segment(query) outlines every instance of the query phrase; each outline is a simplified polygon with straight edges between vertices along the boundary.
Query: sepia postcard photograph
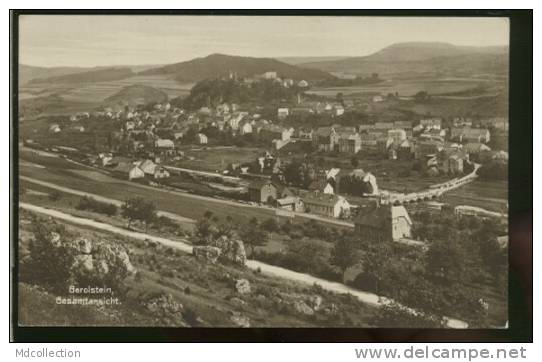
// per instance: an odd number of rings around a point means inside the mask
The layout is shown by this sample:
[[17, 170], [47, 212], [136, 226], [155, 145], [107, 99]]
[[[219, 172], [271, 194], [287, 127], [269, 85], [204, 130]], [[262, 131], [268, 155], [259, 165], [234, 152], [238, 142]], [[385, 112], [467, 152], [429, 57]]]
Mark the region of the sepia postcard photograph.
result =
[[18, 327], [326, 328], [505, 329], [509, 327], [509, 122], [510, 18], [497, 16], [341, 16], [189, 14], [23, 14], [17, 14], [14, 119], [16, 230], [12, 243], [16, 322]]

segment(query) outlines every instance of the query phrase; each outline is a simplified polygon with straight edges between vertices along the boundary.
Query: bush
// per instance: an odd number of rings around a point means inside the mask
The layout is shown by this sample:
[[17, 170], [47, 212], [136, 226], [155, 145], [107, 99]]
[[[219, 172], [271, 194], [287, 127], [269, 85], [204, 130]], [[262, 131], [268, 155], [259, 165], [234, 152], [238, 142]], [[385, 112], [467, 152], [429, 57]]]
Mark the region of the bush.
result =
[[99, 201], [95, 199], [90, 197], [84, 196], [79, 201], [76, 207], [79, 210], [90, 211], [100, 213], [105, 215], [110, 216], [116, 215], [117, 211], [117, 206], [113, 204]]
[[280, 227], [276, 219], [274, 218], [267, 218], [261, 225], [261, 227], [265, 230], [269, 232], [277, 232], [280, 228]]
[[49, 198], [50, 200], [55, 202], [60, 200], [62, 198], [62, 194], [60, 192], [56, 191], [52, 191], [49, 195]]

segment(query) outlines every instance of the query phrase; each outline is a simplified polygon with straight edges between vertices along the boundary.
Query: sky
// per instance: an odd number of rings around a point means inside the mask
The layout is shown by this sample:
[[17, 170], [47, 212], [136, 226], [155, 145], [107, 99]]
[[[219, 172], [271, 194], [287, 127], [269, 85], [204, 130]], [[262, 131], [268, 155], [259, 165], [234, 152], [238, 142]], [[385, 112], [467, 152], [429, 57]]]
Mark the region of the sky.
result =
[[460, 45], [485, 46], [508, 44], [509, 27], [507, 18], [393, 17], [300, 17], [242, 16], [173, 16], [33, 15], [22, 15], [20, 19], [19, 40], [19, 63], [37, 66], [98, 66], [168, 64], [183, 61], [216, 53], [245, 56], [265, 57], [314, 56], [359, 56], [368, 55], [394, 43], [417, 41], [444, 42]]

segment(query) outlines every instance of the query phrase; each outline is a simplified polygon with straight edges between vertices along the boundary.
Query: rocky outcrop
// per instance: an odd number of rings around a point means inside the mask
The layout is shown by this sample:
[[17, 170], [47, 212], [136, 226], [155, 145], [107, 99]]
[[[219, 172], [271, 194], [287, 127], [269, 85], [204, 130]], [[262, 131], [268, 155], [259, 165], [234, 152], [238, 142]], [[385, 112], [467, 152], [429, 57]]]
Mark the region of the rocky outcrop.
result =
[[167, 293], [163, 293], [151, 297], [143, 303], [144, 307], [149, 311], [155, 320], [157, 320], [160, 325], [173, 326], [189, 326], [183, 319], [183, 305], [175, 300], [171, 294]]
[[321, 309], [323, 300], [321, 296], [317, 295], [311, 295], [313, 296], [309, 296], [307, 301], [309, 306], [316, 311], [320, 310]]
[[221, 252], [220, 260], [221, 260], [244, 266], [247, 260], [246, 253], [243, 242], [241, 240], [230, 238], [226, 236], [221, 236], [212, 242], [212, 246], [219, 248]]
[[235, 281], [235, 290], [240, 294], [249, 294], [251, 291], [250, 282], [246, 279], [239, 279]]
[[93, 240], [83, 237], [69, 237], [66, 235], [61, 236], [58, 232], [52, 232], [48, 234], [47, 241], [50, 248], [50, 253], [60, 259], [69, 266], [67, 269], [67, 278], [73, 285], [88, 283], [97, 283], [106, 285], [110, 287], [114, 287], [121, 281], [127, 277], [136, 273], [136, 270], [131, 263], [129, 256], [125, 248], [121, 244], [106, 240]]
[[312, 315], [314, 314], [314, 310], [304, 302], [302, 301], [295, 301], [293, 305], [296, 311], [301, 314], [308, 315]]
[[202, 260], [208, 262], [215, 263], [219, 258], [221, 254], [221, 250], [217, 247], [211, 246], [206, 246], [208, 245], [204, 246], [194, 246], [193, 249], [193, 255], [197, 258], [195, 259]]
[[230, 318], [233, 323], [237, 326], [243, 328], [250, 328], [250, 320], [248, 317], [241, 314], [237, 312], [234, 312], [232, 316]]
[[74, 255], [73, 263], [71, 268], [71, 272], [74, 282], [85, 280], [86, 281], [101, 282], [106, 284], [115, 284], [128, 276], [136, 274], [136, 270], [131, 263], [127, 251], [123, 246], [103, 240], [97, 241], [92, 241], [86, 238], [80, 237], [73, 240], [64, 242], [62, 246], [71, 251]]

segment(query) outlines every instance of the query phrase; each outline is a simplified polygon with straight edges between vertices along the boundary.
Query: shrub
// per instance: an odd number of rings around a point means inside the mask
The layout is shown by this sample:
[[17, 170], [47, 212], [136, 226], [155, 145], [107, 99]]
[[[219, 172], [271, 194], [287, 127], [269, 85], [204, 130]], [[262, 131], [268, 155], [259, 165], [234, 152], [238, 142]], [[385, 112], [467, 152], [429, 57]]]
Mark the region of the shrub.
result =
[[198, 326], [200, 323], [199, 318], [197, 314], [193, 309], [187, 307], [183, 310], [182, 314], [183, 318], [186, 322], [192, 326]]
[[50, 200], [55, 202], [60, 200], [62, 198], [62, 194], [60, 192], [56, 191], [52, 191], [49, 195], [49, 198]]
[[261, 227], [265, 230], [269, 232], [277, 232], [280, 228], [278, 223], [276, 219], [274, 218], [267, 218], [261, 225]]
[[99, 201], [95, 199], [90, 197], [84, 196], [79, 201], [76, 207], [78, 210], [82, 210], [95, 212], [104, 214], [108, 216], [114, 216], [117, 212], [117, 206], [113, 204]]

